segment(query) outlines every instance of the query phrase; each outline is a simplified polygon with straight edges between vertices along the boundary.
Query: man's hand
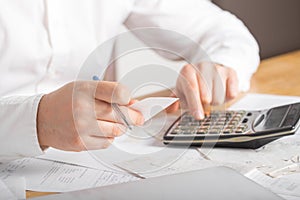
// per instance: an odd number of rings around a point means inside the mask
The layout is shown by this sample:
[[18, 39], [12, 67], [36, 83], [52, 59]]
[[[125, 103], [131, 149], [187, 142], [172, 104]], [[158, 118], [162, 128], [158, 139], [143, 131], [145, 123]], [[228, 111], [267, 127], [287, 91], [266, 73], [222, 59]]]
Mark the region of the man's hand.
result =
[[137, 111], [133, 110], [128, 107], [131, 101], [129, 91], [123, 86], [114, 82], [94, 81], [79, 81], [70, 83], [55, 91], [44, 96], [40, 103], [38, 112], [37, 123], [38, 136], [41, 147], [52, 147], [63, 150], [76, 151], [99, 149], [106, 148], [111, 144], [115, 137], [119, 136], [126, 131], [126, 128], [112, 108], [111, 103], [115, 103], [119, 104], [122, 111], [133, 125], [142, 125], [144, 121], [142, 114]]
[[[177, 80], [176, 89], [176, 96], [180, 98], [180, 103], [183, 108], [188, 108], [191, 113], [195, 118], [200, 119], [204, 119], [204, 107], [210, 105], [218, 105], [223, 103], [236, 97], [238, 93], [238, 79], [236, 73], [233, 69], [219, 65], [215, 64], [207, 63], [202, 63], [197, 65], [193, 65], [189, 64], [183, 67]], [[178, 102], [172, 106], [167, 111], [172, 112], [177, 110], [179, 106]]]

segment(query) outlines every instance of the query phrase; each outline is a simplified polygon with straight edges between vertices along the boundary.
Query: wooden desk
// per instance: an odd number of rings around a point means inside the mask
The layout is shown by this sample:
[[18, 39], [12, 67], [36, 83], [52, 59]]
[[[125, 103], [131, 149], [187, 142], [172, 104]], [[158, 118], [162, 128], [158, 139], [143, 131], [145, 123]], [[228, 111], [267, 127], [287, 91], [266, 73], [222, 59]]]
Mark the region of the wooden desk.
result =
[[[293, 52], [272, 58], [262, 61], [258, 70], [253, 77], [251, 81], [251, 88], [249, 92], [256, 93], [262, 93], [283, 95], [287, 95], [300, 96], [300, 49], [299, 51]], [[45, 195], [52, 194], [54, 193], [47, 193], [39, 192], [27, 191], [27, 198], [35, 197]], [[169, 94], [165, 91], [161, 91], [150, 96], [165, 96]]]
[[294, 52], [275, 57], [262, 61], [260, 66], [258, 70], [253, 77], [251, 83], [251, 88], [249, 92], [274, 94], [283, 95], [300, 96], [300, 50]]

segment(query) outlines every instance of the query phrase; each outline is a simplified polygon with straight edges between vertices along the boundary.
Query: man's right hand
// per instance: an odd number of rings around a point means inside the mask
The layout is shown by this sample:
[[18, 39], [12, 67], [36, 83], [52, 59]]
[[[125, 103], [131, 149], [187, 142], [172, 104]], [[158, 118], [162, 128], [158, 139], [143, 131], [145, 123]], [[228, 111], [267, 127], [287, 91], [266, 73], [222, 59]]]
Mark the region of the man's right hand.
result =
[[72, 151], [92, 150], [106, 148], [111, 144], [115, 137], [122, 135], [126, 130], [125, 126], [112, 108], [111, 103], [115, 103], [119, 104], [122, 111], [133, 125], [142, 125], [144, 121], [142, 114], [128, 107], [131, 101], [130, 94], [128, 90], [123, 86], [115, 82], [95, 81], [79, 81], [70, 83], [55, 91], [49, 94], [44, 95], [39, 105], [37, 120], [38, 139], [41, 147], [52, 147], [63, 150]]

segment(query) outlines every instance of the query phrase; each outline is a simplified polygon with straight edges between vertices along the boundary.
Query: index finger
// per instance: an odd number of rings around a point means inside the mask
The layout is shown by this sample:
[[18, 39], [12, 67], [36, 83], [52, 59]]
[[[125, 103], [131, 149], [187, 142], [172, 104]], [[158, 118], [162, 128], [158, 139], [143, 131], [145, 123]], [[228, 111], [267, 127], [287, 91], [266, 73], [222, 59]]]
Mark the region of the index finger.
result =
[[181, 84], [180, 84], [182, 92], [183, 92], [188, 105], [189, 109], [191, 113], [195, 118], [200, 119], [204, 118], [203, 108], [201, 103], [199, 87], [195, 70], [192, 65], [191, 67], [183, 69], [183, 70], [180, 76], [182, 76], [181, 79]]
[[125, 86], [120, 84], [116, 82], [100, 81], [99, 82], [98, 80], [95, 94], [95, 98], [109, 103], [116, 103], [120, 105], [128, 105], [130, 101], [130, 92]]

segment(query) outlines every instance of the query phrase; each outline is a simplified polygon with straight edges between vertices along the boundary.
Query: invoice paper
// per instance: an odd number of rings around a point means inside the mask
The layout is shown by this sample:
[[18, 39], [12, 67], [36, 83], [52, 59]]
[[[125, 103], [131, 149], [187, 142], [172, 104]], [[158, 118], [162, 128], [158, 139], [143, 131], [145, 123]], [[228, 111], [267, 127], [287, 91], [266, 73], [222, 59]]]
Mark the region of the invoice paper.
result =
[[15, 200], [26, 199], [25, 186], [25, 181], [24, 177], [19, 177], [5, 176], [1, 176], [0, 181], [0, 199], [11, 200]]
[[114, 164], [117, 166], [128, 171], [139, 175], [146, 178], [155, 177], [172, 174], [202, 169], [210, 167], [217, 166], [218, 165], [205, 159], [201, 156], [197, 150], [193, 149], [185, 150], [185, 151], [178, 149], [178, 150], [174, 149], [174, 152], [165, 153], [163, 152], [159, 155], [150, 155], [142, 156], [138, 158], [118, 163]]
[[285, 198], [292, 199], [296, 198], [294, 199], [300, 198], [300, 174], [298, 173], [293, 175], [285, 176], [284, 176], [280, 178], [273, 178], [267, 175], [256, 169], [254, 169], [245, 174], [246, 178], [247, 177], [261, 185], [269, 189], [275, 193], [280, 195], [284, 197]]
[[60, 162], [50, 161], [32, 158], [25, 158], [9, 162], [9, 163], [0, 165], [0, 177], [8, 178], [14, 176], [25, 177], [26, 181], [26, 190], [49, 192], [63, 192], [72, 191], [96, 187], [132, 181], [140, 179], [131, 175], [123, 173], [118, 173], [110, 171], [102, 170], [97, 170], [74, 165], [71, 165]]

